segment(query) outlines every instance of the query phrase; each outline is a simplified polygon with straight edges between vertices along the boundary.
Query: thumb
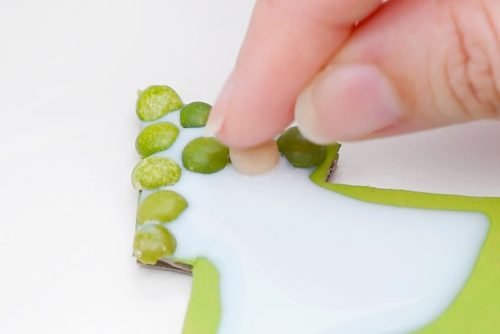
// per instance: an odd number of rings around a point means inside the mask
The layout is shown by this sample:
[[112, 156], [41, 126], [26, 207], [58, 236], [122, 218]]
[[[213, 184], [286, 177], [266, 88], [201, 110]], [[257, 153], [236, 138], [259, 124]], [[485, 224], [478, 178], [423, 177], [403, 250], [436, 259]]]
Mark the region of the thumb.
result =
[[295, 118], [303, 134], [318, 143], [355, 140], [398, 134], [485, 118], [500, 118], [500, 4], [497, 0], [467, 1], [429, 1], [409, 0], [389, 2], [361, 26], [356, 31], [331, 61], [329, 66], [313, 80], [297, 99], [295, 111]]
[[211, 132], [216, 133], [218, 138], [231, 147], [243, 148], [250, 147], [264, 143], [286, 128], [293, 120], [294, 101], [301, 90], [328, 61], [350, 34], [354, 23], [367, 17], [380, 6], [380, 0], [359, 0], [354, 7], [350, 1], [339, 0], [258, 0], [256, 4], [250, 25], [234, 69], [213, 108], [207, 126]]

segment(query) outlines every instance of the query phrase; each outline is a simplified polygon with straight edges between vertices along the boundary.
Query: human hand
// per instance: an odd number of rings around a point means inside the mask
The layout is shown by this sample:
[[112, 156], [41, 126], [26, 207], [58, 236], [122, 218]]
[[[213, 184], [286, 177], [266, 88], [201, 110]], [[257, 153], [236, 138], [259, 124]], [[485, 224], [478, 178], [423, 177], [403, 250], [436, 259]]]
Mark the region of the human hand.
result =
[[208, 126], [229, 146], [243, 148], [255, 146], [266, 141], [282, 131], [295, 119], [304, 135], [319, 143], [355, 140], [403, 133], [485, 118], [500, 118], [500, 2], [493, 0], [393, 1], [383, 4], [378, 0], [363, 0], [355, 2], [336, 0], [259, 0], [256, 5], [248, 32], [235, 67], [214, 107]]

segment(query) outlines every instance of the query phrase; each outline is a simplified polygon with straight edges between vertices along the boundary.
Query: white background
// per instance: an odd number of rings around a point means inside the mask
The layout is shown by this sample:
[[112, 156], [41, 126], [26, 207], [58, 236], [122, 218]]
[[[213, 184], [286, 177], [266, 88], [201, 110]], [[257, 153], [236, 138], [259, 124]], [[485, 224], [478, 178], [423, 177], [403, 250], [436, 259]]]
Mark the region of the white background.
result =
[[[139, 125], [134, 113], [135, 92], [151, 84], [168, 84], [176, 88], [186, 102], [202, 100], [212, 103], [232, 67], [249, 18], [253, 1], [208, 1], [144, 1], [25, 1], [3, 0], [0, 4], [0, 206], [0, 333], [180, 333], [191, 282], [189, 277], [139, 268], [131, 256], [136, 200], [136, 193], [130, 185], [130, 173], [137, 159], [133, 146]], [[496, 123], [482, 123], [428, 134], [344, 146], [335, 181], [428, 191], [482, 195], [500, 195], [500, 125]]]

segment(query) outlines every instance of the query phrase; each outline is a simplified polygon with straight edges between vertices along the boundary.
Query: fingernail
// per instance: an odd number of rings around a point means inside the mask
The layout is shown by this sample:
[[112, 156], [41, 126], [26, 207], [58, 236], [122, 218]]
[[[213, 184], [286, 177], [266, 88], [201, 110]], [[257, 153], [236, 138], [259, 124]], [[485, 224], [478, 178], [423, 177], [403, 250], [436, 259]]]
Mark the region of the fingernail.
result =
[[388, 79], [376, 67], [369, 65], [345, 65], [345, 66], [328, 69], [323, 73], [308, 87], [302, 92], [296, 102], [295, 117], [301, 132], [310, 140], [319, 144], [326, 144], [338, 141], [362, 139], [370, 135], [393, 125], [401, 118], [401, 107], [398, 96]]
[[225, 84], [213, 107], [206, 125], [205, 130], [208, 136], [215, 136], [219, 131], [223, 125], [225, 116], [229, 109], [229, 104], [231, 96], [233, 89], [233, 74], [231, 74]]

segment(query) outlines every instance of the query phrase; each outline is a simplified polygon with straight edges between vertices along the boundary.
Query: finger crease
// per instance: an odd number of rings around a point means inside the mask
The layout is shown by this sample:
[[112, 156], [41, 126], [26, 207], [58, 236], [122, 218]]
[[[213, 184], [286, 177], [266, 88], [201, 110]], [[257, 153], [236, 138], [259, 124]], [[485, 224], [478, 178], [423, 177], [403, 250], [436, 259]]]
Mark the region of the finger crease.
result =
[[[485, 21], [489, 28], [496, 43], [496, 47], [500, 48], [500, 33], [497, 29], [494, 24], [495, 21], [490, 12], [485, 6], [484, 2], [480, 0], [480, 4], [484, 18], [485, 16]], [[493, 67], [492, 63], [488, 62], [488, 74], [492, 79], [494, 88], [492, 93], [495, 95], [494, 100], [494, 107], [497, 111], [498, 116], [500, 117], [500, 79], [495, 80], [496, 76], [495, 75], [495, 71]]]
[[[462, 111], [467, 118], [474, 118], [480, 114], [489, 117], [496, 112], [496, 87], [493, 83], [494, 76], [490, 61], [483, 61], [483, 55], [486, 59], [485, 50], [474, 48], [475, 55], [471, 55], [470, 48], [467, 43], [466, 37], [462, 27], [463, 21], [458, 18], [452, 9], [450, 15], [456, 42], [456, 54], [451, 56], [456, 60], [448, 63], [447, 70], [447, 75], [453, 96], [455, 97], [462, 107]], [[483, 67], [478, 74], [478, 65]], [[492, 87], [495, 92], [491, 93]], [[482, 52], [482, 56], [477, 55]], [[481, 78], [476, 77], [481, 74]]]

